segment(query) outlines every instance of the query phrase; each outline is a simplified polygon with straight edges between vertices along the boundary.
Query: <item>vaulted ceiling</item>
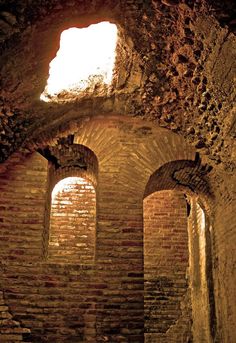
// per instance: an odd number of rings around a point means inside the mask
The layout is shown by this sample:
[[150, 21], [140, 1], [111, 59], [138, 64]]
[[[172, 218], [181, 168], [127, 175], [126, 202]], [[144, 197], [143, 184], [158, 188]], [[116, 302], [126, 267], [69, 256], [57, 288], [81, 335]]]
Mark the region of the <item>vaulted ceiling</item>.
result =
[[[106, 115], [123, 115], [139, 117], [181, 135], [213, 166], [232, 174], [236, 165], [235, 139], [236, 133], [235, 105], [236, 29], [236, 5], [233, 1], [189, 0], [119, 0], [72, 0], [68, 1], [56, 0], [0, 0], [1, 81], [0, 146], [0, 162], [4, 161], [17, 149], [27, 150], [29, 145], [47, 131], [61, 129], [72, 121], [80, 121], [87, 116]], [[59, 46], [60, 33], [68, 27], [83, 27], [105, 20], [116, 23], [119, 29], [120, 38], [115, 71], [116, 78], [110, 93], [106, 95], [95, 92], [78, 98], [71, 102], [49, 103], [42, 102], [39, 97], [45, 86], [49, 70], [49, 63], [55, 56]]]

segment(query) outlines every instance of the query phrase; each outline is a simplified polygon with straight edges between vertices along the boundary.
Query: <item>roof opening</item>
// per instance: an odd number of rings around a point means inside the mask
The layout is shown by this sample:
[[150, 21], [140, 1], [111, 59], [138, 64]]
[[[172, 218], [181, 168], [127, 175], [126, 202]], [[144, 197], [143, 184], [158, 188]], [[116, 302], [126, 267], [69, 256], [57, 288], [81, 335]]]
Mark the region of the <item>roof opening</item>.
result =
[[60, 47], [55, 58], [50, 62], [49, 76], [46, 87], [39, 98], [44, 101], [59, 101], [72, 100], [77, 96], [81, 94], [90, 94], [99, 88], [100, 92], [107, 91], [112, 81], [115, 58], [115, 54], [117, 39], [117, 26], [108, 22], [99, 22], [101, 23], [91, 25], [86, 28], [71, 28], [62, 32], [60, 42]]

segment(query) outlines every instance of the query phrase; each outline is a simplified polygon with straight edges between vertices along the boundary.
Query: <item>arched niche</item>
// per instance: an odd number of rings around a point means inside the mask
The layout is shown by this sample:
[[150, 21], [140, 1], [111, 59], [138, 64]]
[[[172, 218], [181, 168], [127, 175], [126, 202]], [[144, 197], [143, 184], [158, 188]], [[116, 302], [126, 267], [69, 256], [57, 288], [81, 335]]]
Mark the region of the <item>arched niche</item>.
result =
[[215, 315], [211, 263], [211, 247], [209, 205], [211, 197], [210, 187], [205, 176], [208, 172], [208, 166], [203, 166], [196, 155], [195, 161], [182, 160], [167, 163], [154, 172], [150, 177], [145, 190], [143, 203], [144, 215], [144, 283], [145, 333], [145, 342], [164, 342], [169, 341], [178, 342], [211, 342]]
[[58, 182], [54, 187], [51, 196], [50, 224], [49, 229], [48, 256], [49, 260], [61, 262], [73, 262], [82, 264], [93, 263], [95, 250], [96, 232], [96, 192], [94, 187], [90, 181], [80, 177], [66, 177]]
[[50, 262], [57, 263], [88, 264], [94, 264], [96, 245], [96, 203], [98, 171], [98, 162], [95, 154], [88, 148], [82, 145], [72, 143], [71, 137], [61, 139], [57, 145], [41, 149], [41, 153], [49, 159], [48, 182], [48, 188], [45, 215], [45, 227], [43, 241], [44, 250], [43, 254], [45, 259]]

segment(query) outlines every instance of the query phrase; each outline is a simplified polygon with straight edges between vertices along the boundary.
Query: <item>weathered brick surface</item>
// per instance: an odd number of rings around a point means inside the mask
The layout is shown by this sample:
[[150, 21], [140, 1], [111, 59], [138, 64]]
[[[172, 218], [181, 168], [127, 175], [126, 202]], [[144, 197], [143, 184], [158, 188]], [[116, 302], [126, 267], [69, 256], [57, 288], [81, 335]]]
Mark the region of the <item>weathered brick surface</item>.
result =
[[[183, 193], [172, 191], [162, 191], [153, 193], [144, 199], [144, 267], [145, 289], [144, 306], [145, 304], [145, 330], [147, 342], [187, 342], [191, 337], [191, 308], [188, 304], [188, 287], [187, 270], [189, 262], [186, 202]], [[176, 324], [178, 328], [173, 334], [171, 331]], [[183, 307], [189, 307], [188, 311], [185, 311], [183, 317]], [[181, 318], [182, 320], [181, 326], [177, 324]]]
[[5, 173], [1, 175], [0, 188], [1, 195], [0, 200], [0, 221], [1, 225], [0, 236], [0, 255], [3, 260], [27, 262], [31, 262], [40, 260], [42, 253], [42, 236], [44, 228], [44, 217], [46, 193], [47, 175], [47, 161], [37, 153], [23, 157], [19, 154], [14, 156], [12, 165]]
[[[94, 312], [93, 303], [99, 291], [95, 289], [90, 279], [93, 272], [89, 266], [88, 268], [72, 265], [63, 265], [44, 263], [35, 263], [33, 264], [12, 264], [5, 269], [4, 274], [5, 281], [4, 283], [7, 302], [18, 320], [25, 326], [31, 328], [32, 332], [30, 340], [34, 342], [45, 342], [49, 340], [60, 342], [78, 342], [86, 341], [84, 335], [86, 325], [86, 331], [88, 335], [92, 332], [89, 331], [91, 325], [94, 326]], [[87, 314], [86, 324], [84, 318]], [[18, 276], [16, 280], [15, 275]]]
[[94, 263], [96, 225], [96, 194], [93, 185], [84, 179], [75, 177], [70, 177], [61, 180], [57, 183], [52, 192], [50, 219], [48, 256], [50, 260], [59, 262], [82, 263]]
[[[76, 260], [64, 259], [73, 248], [73, 244], [62, 248], [65, 265], [52, 264], [53, 258], [45, 261], [44, 249], [45, 239], [45, 232], [51, 228], [45, 226], [45, 209], [50, 208], [50, 203], [47, 196], [49, 184], [47, 180], [48, 160], [36, 153], [23, 158], [20, 154], [15, 156], [7, 172], [1, 175], [1, 189], [2, 193], [1, 202], [5, 201], [1, 208], [1, 247], [2, 267], [1, 284], [6, 294], [6, 300], [12, 312], [24, 327], [32, 328], [32, 341], [37, 342], [50, 340], [63, 341], [86, 341], [85, 335], [90, 336], [94, 334], [95, 317], [93, 304], [99, 291], [99, 285], [95, 287], [90, 279], [93, 274], [92, 266], [81, 267], [81, 255]], [[89, 255], [81, 254], [86, 257], [82, 262], [90, 263], [94, 258], [94, 251], [95, 219], [93, 214], [93, 243]], [[14, 330], [9, 331], [12, 335], [0, 338], [12, 343], [23, 338]], [[94, 188], [90, 186], [93, 206], [93, 212], [96, 207], [94, 195]], [[54, 184], [58, 177], [58, 173], [54, 177]], [[52, 230], [53, 235], [59, 232]], [[82, 194], [85, 189], [81, 188]]]
[[[2, 237], [11, 238], [10, 242], [2, 245], [2, 287], [5, 292], [8, 306], [23, 326], [31, 329], [30, 341], [39, 342], [53, 341], [58, 342], [144, 342], [144, 325], [155, 329], [146, 336], [147, 342], [182, 342], [190, 336], [190, 312], [191, 308], [186, 271], [188, 264], [186, 218], [186, 204], [181, 193], [168, 192], [161, 199], [161, 207], [156, 207], [150, 203], [150, 210], [157, 209], [153, 222], [159, 216], [160, 231], [152, 231], [146, 236], [152, 239], [143, 240], [143, 196], [149, 178], [158, 169], [174, 160], [194, 160], [195, 154], [191, 148], [187, 147], [182, 139], [163, 130], [155, 129], [152, 125], [144, 127], [142, 122], [128, 119], [122, 121], [114, 117], [108, 120], [102, 117], [85, 122], [75, 133], [74, 145], [81, 144], [92, 150], [97, 157], [99, 168], [90, 168], [89, 176], [95, 181], [96, 195], [96, 241], [92, 247], [95, 251], [93, 264], [91, 255], [85, 255], [83, 249], [75, 250], [75, 242], [71, 245], [62, 243], [66, 233], [61, 227], [62, 221], [56, 222], [56, 207], [52, 206], [51, 224], [48, 215], [50, 204], [50, 194], [55, 184], [60, 180], [69, 176], [85, 177], [87, 171], [72, 164], [61, 169], [53, 170], [51, 165], [48, 172], [48, 161], [36, 153], [9, 163], [9, 172], [2, 175], [0, 184], [4, 195], [4, 204], [1, 209]], [[144, 281], [151, 275], [150, 285], [157, 290], [157, 301], [159, 312], [146, 317], [147, 296], [144, 301]], [[60, 249], [52, 250], [52, 240], [61, 235], [60, 248], [64, 259], [58, 257]], [[156, 244], [160, 244], [163, 259], [158, 260], [159, 256], [151, 252]], [[15, 201], [18, 206], [15, 210], [18, 215], [12, 216], [8, 209]], [[76, 204], [76, 210], [83, 210], [85, 203]], [[68, 162], [68, 154], [66, 159], [59, 158], [63, 166]], [[83, 244], [82, 235], [76, 237], [78, 244]], [[16, 237], [20, 237], [19, 244], [13, 249]], [[143, 246], [143, 242], [150, 244], [149, 251]], [[37, 204], [37, 209], [32, 211], [31, 204]], [[24, 186], [26, 174], [29, 188]], [[163, 209], [165, 215], [168, 208], [169, 215], [161, 217]], [[67, 218], [67, 228], [70, 227], [70, 218]], [[157, 270], [153, 267], [158, 261], [159, 265]], [[165, 299], [161, 299], [161, 292], [165, 293]], [[167, 231], [171, 226], [172, 236]], [[44, 253], [47, 244], [48, 254]], [[33, 228], [35, 235], [30, 236]], [[167, 242], [171, 238], [172, 246]], [[78, 194], [85, 190], [80, 188]], [[13, 225], [18, 220], [18, 226]], [[38, 220], [35, 224], [35, 215]]]
[[7, 306], [5, 301], [3, 292], [1, 290], [0, 292], [0, 342], [6, 342], [10, 343], [19, 342], [17, 341], [23, 342], [25, 336], [25, 338], [29, 336], [30, 332], [30, 330], [26, 328], [22, 328], [19, 322], [15, 320], [14, 319], [12, 315], [9, 311], [9, 307]]

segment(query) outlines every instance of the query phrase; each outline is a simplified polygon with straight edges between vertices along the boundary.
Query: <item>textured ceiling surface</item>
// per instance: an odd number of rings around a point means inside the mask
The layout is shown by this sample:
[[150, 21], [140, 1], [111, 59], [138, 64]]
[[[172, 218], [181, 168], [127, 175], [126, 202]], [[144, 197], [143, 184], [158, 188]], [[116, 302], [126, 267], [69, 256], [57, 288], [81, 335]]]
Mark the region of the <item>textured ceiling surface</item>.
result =
[[[214, 167], [221, 168], [223, 172], [234, 173], [236, 156], [234, 145], [236, 133], [235, 104], [235, 90], [236, 40], [235, 35], [236, 23], [235, 19], [236, 7], [234, 1], [142, 0], [122, 0], [118, 1], [108, 0], [74, 0], [68, 1], [50, 0], [0, 0], [1, 77], [0, 114], [0, 162], [5, 161], [16, 149], [26, 149], [29, 142], [37, 141], [38, 137], [49, 130], [57, 130], [70, 121], [78, 121], [87, 116], [118, 114], [138, 117], [156, 124], [183, 136]], [[84, 27], [104, 20], [108, 20], [117, 24], [120, 32], [120, 41], [118, 49], [115, 74], [116, 76], [112, 91], [106, 96], [95, 91], [93, 95], [85, 95], [72, 102], [44, 103], [39, 98], [47, 81], [49, 63], [55, 56], [59, 46], [60, 33], [65, 29], [73, 26]]]

